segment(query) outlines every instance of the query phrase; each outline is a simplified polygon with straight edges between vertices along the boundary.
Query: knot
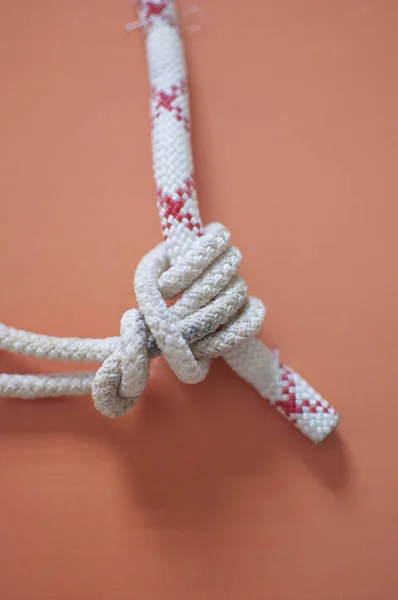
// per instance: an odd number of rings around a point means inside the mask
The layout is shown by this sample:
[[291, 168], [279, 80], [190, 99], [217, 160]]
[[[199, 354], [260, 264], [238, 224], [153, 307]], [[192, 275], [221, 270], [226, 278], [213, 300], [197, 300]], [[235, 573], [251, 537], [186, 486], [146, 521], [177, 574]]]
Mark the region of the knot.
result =
[[[178, 379], [185, 383], [196, 383], [202, 381], [208, 373], [210, 360], [231, 350], [258, 333], [265, 317], [265, 310], [261, 301], [247, 296], [246, 283], [236, 274], [242, 259], [240, 252], [230, 245], [230, 235], [227, 229], [217, 223], [206, 227], [204, 235], [198, 238], [187, 252], [177, 260], [176, 264], [169, 268], [165, 242], [159, 245], [142, 259], [135, 272], [135, 291], [139, 309], [128, 310], [122, 317], [119, 347], [104, 362], [96, 374], [92, 387], [93, 400], [97, 409], [107, 416], [115, 417], [126, 413], [133, 405], [145, 388], [149, 372], [149, 359], [162, 354]], [[178, 297], [175, 303], [168, 307], [166, 301]]]

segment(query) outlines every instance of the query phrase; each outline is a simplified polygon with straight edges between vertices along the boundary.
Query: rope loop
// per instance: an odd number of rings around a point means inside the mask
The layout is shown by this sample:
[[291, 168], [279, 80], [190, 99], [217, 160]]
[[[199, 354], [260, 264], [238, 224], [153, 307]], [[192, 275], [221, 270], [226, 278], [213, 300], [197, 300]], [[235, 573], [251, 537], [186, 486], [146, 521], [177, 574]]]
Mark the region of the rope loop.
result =
[[[145, 388], [149, 372], [149, 359], [162, 354], [177, 377], [182, 382], [192, 384], [202, 381], [207, 375], [211, 358], [221, 355], [237, 347], [258, 333], [264, 320], [265, 310], [261, 301], [248, 297], [246, 283], [236, 274], [241, 262], [241, 253], [235, 248], [230, 246], [230, 234], [226, 228], [218, 224], [211, 224], [206, 228], [203, 236], [197, 238], [190, 250], [169, 268], [165, 243], [159, 245], [145, 256], [137, 267], [135, 278], [135, 291], [139, 309], [128, 310], [122, 317], [119, 347], [103, 362], [94, 379], [92, 389], [94, 404], [103, 414], [112, 417], [123, 415], [132, 407]], [[165, 300], [178, 297], [170, 308]]]

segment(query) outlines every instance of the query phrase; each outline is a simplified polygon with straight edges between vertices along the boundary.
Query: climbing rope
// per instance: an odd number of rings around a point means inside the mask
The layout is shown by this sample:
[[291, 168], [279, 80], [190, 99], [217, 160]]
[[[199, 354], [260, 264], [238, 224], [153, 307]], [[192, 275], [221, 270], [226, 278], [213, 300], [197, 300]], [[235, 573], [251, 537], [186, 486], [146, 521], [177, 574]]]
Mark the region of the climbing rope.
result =
[[[282, 364], [276, 355], [255, 337], [261, 328], [266, 313], [261, 301], [248, 296], [246, 285], [237, 273], [241, 260], [241, 253], [230, 244], [230, 234], [222, 225], [212, 224], [204, 228], [201, 221], [193, 172], [188, 91], [184, 53], [173, 0], [141, 0], [139, 7], [139, 26], [144, 30], [151, 91], [151, 110], [153, 165], [157, 191], [157, 199], [164, 241], [142, 259], [135, 273], [135, 291], [139, 309], [128, 310], [122, 317], [120, 336], [105, 339], [59, 338], [22, 331], [0, 324], [0, 349], [45, 359], [84, 362], [103, 362], [98, 371], [43, 375], [0, 374], [0, 396], [29, 398], [92, 394], [95, 406], [104, 414], [111, 417], [120, 416], [131, 408], [144, 390], [148, 379], [150, 358], [162, 355], [181, 382], [197, 383], [206, 377], [211, 359], [220, 355], [243, 378], [255, 387], [282, 414], [314, 442], [320, 442], [338, 425], [339, 417], [333, 407], [291, 369]], [[166, 301], [177, 297], [176, 302], [169, 307]]]

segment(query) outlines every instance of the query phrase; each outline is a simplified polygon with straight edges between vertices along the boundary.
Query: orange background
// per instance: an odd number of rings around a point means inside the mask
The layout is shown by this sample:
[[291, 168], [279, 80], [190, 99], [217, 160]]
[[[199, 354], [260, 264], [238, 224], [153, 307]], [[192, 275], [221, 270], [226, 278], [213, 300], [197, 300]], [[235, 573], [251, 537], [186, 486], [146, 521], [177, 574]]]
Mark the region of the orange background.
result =
[[[338, 432], [320, 446], [313, 446], [220, 361], [215, 361], [207, 381], [193, 387], [180, 385], [161, 360], [153, 363], [151, 382], [136, 408], [125, 418], [109, 421], [94, 410], [90, 398], [0, 402], [0, 597], [5, 600], [386, 600], [397, 597], [398, 482], [397, 477], [397, 278], [398, 4], [393, 0], [245, 0], [198, 0], [199, 14], [189, 13], [193, 0], [179, 2], [189, 66], [197, 179], [204, 221], [220, 220], [228, 226], [245, 257], [242, 270], [252, 293], [264, 299], [269, 314], [261, 336], [272, 346], [278, 345], [284, 361], [306, 377], [344, 416]], [[1, 158], [0, 315], [6, 324], [50, 334], [92, 336], [116, 335], [122, 312], [135, 305], [132, 284], [134, 268], [141, 256], [160, 240], [151, 167], [146, 66], [141, 33], [124, 34], [123, 25], [135, 18], [130, 2], [109, 0], [21, 0], [0, 3]], [[0, 357], [2, 372], [38, 372], [69, 367], [2, 353]]]

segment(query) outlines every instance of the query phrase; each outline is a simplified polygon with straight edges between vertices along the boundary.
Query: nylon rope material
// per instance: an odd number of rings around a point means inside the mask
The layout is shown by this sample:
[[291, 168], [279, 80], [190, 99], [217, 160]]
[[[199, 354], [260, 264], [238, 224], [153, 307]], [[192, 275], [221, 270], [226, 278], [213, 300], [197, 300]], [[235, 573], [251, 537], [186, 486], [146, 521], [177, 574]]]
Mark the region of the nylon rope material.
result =
[[[229, 232], [220, 223], [203, 227], [199, 211], [193, 168], [187, 75], [182, 41], [178, 27], [174, 0], [142, 0], [139, 5], [139, 25], [144, 32], [150, 87], [153, 168], [157, 191], [157, 202], [164, 241], [142, 259], [136, 270], [134, 286], [139, 309], [128, 310], [121, 319], [120, 336], [105, 339], [61, 338], [30, 333], [0, 324], [0, 349], [45, 359], [84, 362], [103, 362], [97, 372], [83, 372], [41, 375], [0, 374], [0, 396], [30, 398], [92, 394], [95, 406], [105, 415], [113, 417], [123, 415], [132, 407], [144, 390], [148, 379], [150, 359], [162, 354], [180, 381], [195, 384], [206, 376], [211, 358], [222, 356], [234, 371], [250, 384], [305, 435], [316, 443], [325, 439], [338, 424], [339, 417], [334, 408], [294, 371], [285, 365], [256, 335], [260, 330], [266, 313], [261, 301], [247, 295], [246, 283], [238, 275], [241, 253], [231, 245]], [[165, 300], [178, 297], [177, 301], [169, 308]]]

